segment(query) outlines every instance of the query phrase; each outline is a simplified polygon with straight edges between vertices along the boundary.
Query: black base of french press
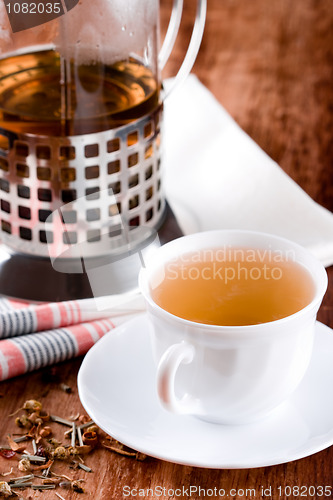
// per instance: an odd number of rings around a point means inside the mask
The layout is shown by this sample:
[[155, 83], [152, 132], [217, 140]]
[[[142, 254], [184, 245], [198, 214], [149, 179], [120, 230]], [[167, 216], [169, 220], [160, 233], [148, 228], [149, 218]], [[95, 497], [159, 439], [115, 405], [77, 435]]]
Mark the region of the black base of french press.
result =
[[[35, 302], [55, 302], [96, 297], [96, 293], [93, 292], [87, 272], [77, 273], [65, 273], [56, 271], [53, 267], [49, 258], [37, 257], [21, 253], [13, 253], [2, 246], [0, 254], [0, 295]], [[131, 272], [125, 266], [122, 273], [121, 264], [119, 260], [114, 267], [115, 273], [109, 277], [105, 295], [129, 291], [137, 286], [137, 272]], [[164, 214], [158, 233], [159, 239], [162, 244], [182, 236], [182, 232], [170, 207], [167, 203]], [[106, 262], [100, 258], [90, 258], [90, 267], [97, 268]], [[103, 289], [99, 289], [99, 294], [103, 295]], [[124, 260], [123, 265], [127, 265]]]

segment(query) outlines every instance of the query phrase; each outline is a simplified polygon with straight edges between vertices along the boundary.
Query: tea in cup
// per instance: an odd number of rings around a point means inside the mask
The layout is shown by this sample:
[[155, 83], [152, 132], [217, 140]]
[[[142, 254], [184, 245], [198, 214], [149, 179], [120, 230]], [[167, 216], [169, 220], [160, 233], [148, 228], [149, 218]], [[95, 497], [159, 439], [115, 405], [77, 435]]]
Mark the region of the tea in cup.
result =
[[161, 402], [166, 409], [176, 413], [192, 415], [211, 422], [232, 424], [249, 422], [267, 415], [287, 399], [300, 383], [310, 362], [315, 330], [316, 315], [327, 287], [327, 274], [321, 263], [302, 247], [288, 240], [272, 235], [247, 231], [224, 231], [220, 230], [194, 234], [177, 239], [159, 248], [140, 272], [139, 282], [152, 325], [152, 347], [157, 366], [157, 390]]

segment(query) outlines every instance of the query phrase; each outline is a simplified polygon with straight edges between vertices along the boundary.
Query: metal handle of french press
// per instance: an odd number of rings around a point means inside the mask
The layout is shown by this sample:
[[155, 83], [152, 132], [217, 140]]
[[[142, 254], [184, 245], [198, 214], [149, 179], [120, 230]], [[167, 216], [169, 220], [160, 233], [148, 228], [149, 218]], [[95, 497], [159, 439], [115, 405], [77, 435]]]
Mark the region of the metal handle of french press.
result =
[[[164, 94], [162, 99], [164, 100], [186, 79], [192, 68], [199, 50], [204, 30], [207, 8], [207, 0], [197, 0], [196, 16], [189, 45], [184, 59], [172, 83]], [[176, 40], [180, 26], [183, 9], [183, 0], [174, 0], [169, 25], [167, 31], [158, 59], [160, 68], [163, 69], [169, 58]]]

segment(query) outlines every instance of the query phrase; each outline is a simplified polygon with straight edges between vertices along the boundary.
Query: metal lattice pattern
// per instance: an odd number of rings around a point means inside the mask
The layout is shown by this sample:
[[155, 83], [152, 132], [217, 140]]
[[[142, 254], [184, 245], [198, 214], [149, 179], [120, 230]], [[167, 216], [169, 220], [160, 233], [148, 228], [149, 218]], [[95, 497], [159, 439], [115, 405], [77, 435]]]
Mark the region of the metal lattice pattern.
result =
[[[54, 137], [14, 134], [0, 128], [0, 200], [2, 241], [18, 251], [41, 256], [49, 256], [51, 246], [58, 255], [76, 243], [86, 242], [85, 253], [89, 256], [101, 255], [107, 251], [107, 240], [119, 238], [119, 219], [134, 231], [141, 226], [158, 227], [164, 208], [164, 200], [161, 189], [161, 131], [162, 109], [160, 108], [152, 114], [123, 127], [95, 134], [67, 137]], [[63, 224], [55, 224], [52, 215], [55, 210], [60, 210]]]

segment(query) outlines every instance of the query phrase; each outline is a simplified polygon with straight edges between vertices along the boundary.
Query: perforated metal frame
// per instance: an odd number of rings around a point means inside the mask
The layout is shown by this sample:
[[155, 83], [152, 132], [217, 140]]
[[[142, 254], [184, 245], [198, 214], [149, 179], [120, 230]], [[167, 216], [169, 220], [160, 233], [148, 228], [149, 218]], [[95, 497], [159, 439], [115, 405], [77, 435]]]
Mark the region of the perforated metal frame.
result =
[[[161, 105], [153, 113], [122, 127], [98, 133], [67, 137], [52, 137], [29, 134], [15, 134], [0, 127], [0, 186], [1, 238], [3, 242], [16, 251], [47, 258], [52, 251], [57, 257], [79, 242], [86, 242], [82, 256], [99, 256], [108, 251], [107, 239], [111, 242], [118, 237], [115, 215], [120, 214], [122, 222], [134, 232], [142, 226], [158, 228], [163, 215], [165, 204], [161, 183], [161, 140], [163, 109]], [[64, 225], [54, 224], [51, 213], [60, 209], [64, 221]]]

